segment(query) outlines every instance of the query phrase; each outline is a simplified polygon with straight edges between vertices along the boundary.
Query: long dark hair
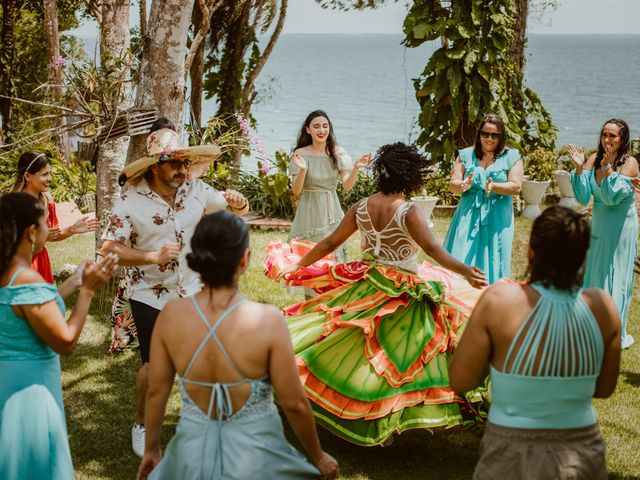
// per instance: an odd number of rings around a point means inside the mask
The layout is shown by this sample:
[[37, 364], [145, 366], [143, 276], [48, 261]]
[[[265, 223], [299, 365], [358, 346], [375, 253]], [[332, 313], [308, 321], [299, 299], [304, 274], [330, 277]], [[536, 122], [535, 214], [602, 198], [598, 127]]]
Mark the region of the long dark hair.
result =
[[487, 113], [482, 119], [476, 135], [474, 150], [477, 159], [480, 160], [483, 158], [483, 153], [481, 141], [481, 131], [486, 123], [490, 123], [496, 126], [501, 134], [499, 142], [494, 152], [494, 159], [497, 158], [504, 153], [506, 141], [506, 131], [504, 123], [502, 119], [499, 115], [492, 113]]
[[612, 166], [614, 170], [624, 163], [625, 160], [630, 148], [630, 133], [628, 125], [624, 120], [613, 118], [606, 121], [601, 128], [596, 156], [594, 166], [594, 168], [600, 168], [602, 160], [604, 156], [604, 147], [602, 143], [602, 137], [606, 124], [614, 124], [620, 128], [620, 132], [621, 140], [616, 159], [614, 161]]
[[188, 266], [194, 271], [200, 274], [202, 281], [209, 287], [232, 286], [235, 274], [241, 259], [249, 245], [249, 235], [247, 226], [242, 218], [225, 211], [221, 211], [204, 216], [197, 225], [191, 241], [192, 252], [187, 255]]
[[25, 230], [32, 225], [39, 225], [40, 218], [44, 215], [45, 211], [41, 203], [34, 197], [28, 193], [20, 192], [12, 192], [0, 197], [0, 273], [4, 273], [11, 259], [15, 254], [21, 238]]
[[25, 185], [25, 177], [26, 173], [35, 174], [50, 164], [49, 158], [43, 153], [28, 151], [21, 155], [18, 161], [15, 182], [12, 191], [17, 192], [22, 191]]
[[583, 267], [590, 241], [590, 227], [586, 219], [574, 210], [560, 206], [553, 206], [548, 208], [534, 221], [530, 237], [530, 247], [533, 252], [533, 257], [529, 263], [530, 282], [539, 282], [546, 286], [552, 286], [559, 289], [566, 290], [579, 287], [582, 283]]
[[326, 118], [329, 124], [330, 130], [327, 140], [325, 149], [325, 153], [331, 157], [333, 166], [337, 171], [338, 165], [338, 159], [336, 150], [337, 142], [335, 137], [332, 123], [327, 113], [322, 110], [315, 110], [308, 115], [303, 123], [297, 138], [295, 150], [308, 146], [312, 144], [312, 137], [306, 130], [314, 118], [321, 117]]

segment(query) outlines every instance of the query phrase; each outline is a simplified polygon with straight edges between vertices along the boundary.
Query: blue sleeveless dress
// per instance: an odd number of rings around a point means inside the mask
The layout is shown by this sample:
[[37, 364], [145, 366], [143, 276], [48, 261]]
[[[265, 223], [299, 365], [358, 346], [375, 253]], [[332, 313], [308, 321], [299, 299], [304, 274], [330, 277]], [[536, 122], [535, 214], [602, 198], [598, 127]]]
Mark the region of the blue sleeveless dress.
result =
[[485, 272], [490, 284], [504, 277], [510, 277], [511, 257], [514, 227], [513, 200], [511, 196], [492, 193], [487, 197], [485, 193], [486, 182], [490, 177], [496, 184], [508, 181], [508, 172], [521, 157], [517, 149], [507, 149], [486, 170], [479, 165], [473, 146], [459, 151], [460, 159], [464, 167], [464, 177], [473, 174], [471, 188], [462, 194], [456, 210], [448, 229], [443, 246], [453, 257], [464, 263], [476, 266]]
[[593, 203], [591, 227], [591, 238], [585, 266], [584, 287], [598, 287], [608, 292], [613, 298], [619, 313], [622, 324], [622, 347], [627, 348], [634, 343], [633, 337], [627, 333], [627, 319], [633, 295], [634, 261], [638, 252], [638, 221], [635, 203], [635, 194], [630, 184], [630, 178], [615, 172], [603, 179], [601, 185], [597, 184], [592, 170], [585, 170], [578, 176], [574, 170], [571, 174], [571, 182], [577, 201], [586, 206], [593, 195]]
[[12, 285], [22, 269], [17, 269], [7, 286], [0, 288], [0, 480], [36, 478], [59, 480], [73, 479], [73, 470], [67, 435], [62, 396], [60, 363], [59, 356], [42, 341], [26, 320], [15, 315], [11, 306], [22, 305], [40, 305], [54, 300], [64, 315], [65, 305], [55, 286], [47, 283]]
[[604, 344], [598, 324], [582, 295], [581, 290], [563, 291], [533, 283], [532, 287], [540, 294], [540, 298], [511, 341], [502, 371], [490, 366], [492, 400], [487, 427], [481, 445], [481, 457], [473, 475], [476, 480], [499, 478], [519, 479], [544, 478], [581, 480], [603, 479], [607, 477], [604, 459], [604, 442], [598, 427], [592, 400], [604, 355]]
[[[215, 331], [224, 319], [245, 300], [240, 300], [223, 313], [212, 327], [195, 300], [190, 297], [199, 315], [209, 332], [200, 343], [183, 375], [179, 379], [179, 386], [183, 404], [179, 423], [175, 435], [168, 444], [163, 458], [149, 476], [150, 479], [239, 480], [259, 478], [288, 479], [316, 479], [321, 473], [285, 440], [282, 422], [272, 398], [271, 385], [267, 376], [257, 379], [249, 379], [240, 371], [227, 352]], [[213, 338], [229, 363], [243, 380], [232, 383], [213, 383], [190, 380], [188, 375], [196, 359], [210, 338]], [[185, 383], [212, 389], [207, 412], [202, 411], [191, 398], [185, 388]], [[233, 411], [230, 389], [247, 383], [251, 385], [251, 392], [245, 404], [237, 411]], [[210, 418], [215, 409], [215, 418]]]

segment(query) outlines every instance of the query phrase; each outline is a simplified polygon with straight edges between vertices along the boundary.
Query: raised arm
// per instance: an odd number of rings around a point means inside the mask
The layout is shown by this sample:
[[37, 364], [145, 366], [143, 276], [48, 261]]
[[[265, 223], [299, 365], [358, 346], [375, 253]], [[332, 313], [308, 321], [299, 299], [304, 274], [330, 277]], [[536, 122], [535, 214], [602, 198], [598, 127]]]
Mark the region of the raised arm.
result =
[[292, 345], [289, 333], [284, 319], [279, 311], [273, 308], [270, 313], [269, 324], [271, 328], [267, 329], [271, 337], [269, 359], [269, 375], [279, 403], [286, 417], [301, 443], [310, 460], [322, 473], [322, 478], [331, 479], [338, 477], [338, 464], [332, 457], [322, 450], [318, 436], [309, 401], [300, 382]]
[[356, 183], [359, 171], [362, 168], [367, 168], [371, 163], [372, 159], [371, 154], [367, 154], [360, 157], [356, 162], [351, 170], [344, 170], [340, 171], [340, 175], [343, 188], [346, 192], [350, 191]]
[[356, 212], [359, 201], [350, 208], [341, 222], [335, 230], [327, 237], [321, 241], [301, 259], [297, 263], [290, 265], [282, 270], [279, 276], [280, 279], [285, 275], [296, 271], [301, 268], [312, 264], [336, 250], [341, 245], [357, 230], [356, 217]]
[[305, 160], [300, 156], [298, 152], [294, 152], [291, 158], [290, 169], [292, 173], [293, 180], [292, 181], [292, 191], [294, 196], [298, 197], [302, 192], [307, 171], [307, 164]]
[[181, 249], [177, 243], [165, 243], [159, 251], [145, 251], [132, 248], [119, 241], [109, 240], [104, 240], [102, 248], [102, 252], [106, 254], [111, 253], [117, 254], [119, 258], [119, 264], [123, 266], [137, 266], [154, 264], [163, 265], [178, 257]]
[[146, 398], [145, 423], [146, 428], [145, 453], [140, 465], [137, 478], [145, 480], [162, 457], [160, 442], [161, 429], [165, 414], [167, 402], [172, 388], [175, 375], [175, 368], [165, 344], [165, 324], [172, 321], [171, 308], [170, 304], [162, 310], [157, 319], [151, 341], [151, 352], [148, 379], [148, 388]]
[[[74, 350], [86, 320], [91, 301], [95, 293], [113, 274], [117, 258], [113, 256], [108, 256], [96, 264], [87, 264], [84, 269], [81, 284], [74, 308], [68, 320], [64, 316], [57, 305], [53, 300], [41, 304], [23, 305], [17, 307], [18, 314], [24, 317], [42, 341], [58, 353], [68, 355]], [[44, 281], [38, 273], [29, 269], [21, 273], [16, 280], [16, 284], [40, 283]]]
[[454, 161], [449, 186], [450, 191], [455, 194], [460, 195], [468, 190], [471, 186], [472, 174], [469, 174], [465, 179], [464, 177], [465, 171], [464, 166], [459, 156], [457, 156]]
[[457, 273], [465, 277], [470, 284], [477, 288], [487, 285], [486, 278], [481, 270], [476, 267], [467, 265], [457, 260], [448, 253], [437, 240], [427, 225], [424, 217], [420, 213], [416, 206], [412, 206], [407, 213], [405, 220], [408, 232], [414, 240], [426, 254], [435, 260], [444, 267]]
[[584, 155], [584, 148], [578, 149], [570, 143], [567, 147], [569, 155], [575, 166], [575, 170], [571, 172], [570, 178], [575, 197], [578, 202], [584, 205], [588, 204], [592, 196], [591, 181], [592, 170], [595, 162], [595, 153], [585, 162]]

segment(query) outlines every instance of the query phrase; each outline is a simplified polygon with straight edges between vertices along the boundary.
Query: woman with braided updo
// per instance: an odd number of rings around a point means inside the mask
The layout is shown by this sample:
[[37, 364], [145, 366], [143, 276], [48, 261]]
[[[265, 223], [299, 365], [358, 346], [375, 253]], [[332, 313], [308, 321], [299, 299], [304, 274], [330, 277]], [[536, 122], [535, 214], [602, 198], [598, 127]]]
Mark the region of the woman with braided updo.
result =
[[627, 331], [627, 319], [633, 295], [633, 263], [638, 251], [638, 234], [639, 228], [635, 200], [635, 194], [632, 182], [639, 174], [638, 160], [629, 154], [630, 144], [630, 134], [628, 125], [621, 119], [609, 119], [602, 125], [597, 151], [585, 161], [583, 148], [579, 150], [573, 145], [568, 145], [568, 151], [576, 168], [571, 174], [571, 182], [577, 201], [586, 206], [593, 199], [592, 219], [591, 223], [592, 241], [587, 256], [584, 279], [584, 287], [589, 288], [596, 287], [604, 289], [612, 296], [617, 307], [622, 323], [622, 348], [628, 348], [634, 343], [634, 339]]
[[[479, 391], [464, 398], [450, 390], [447, 372], [448, 357], [457, 343], [457, 335], [479, 294], [477, 287], [486, 286], [486, 280], [477, 267], [465, 265], [448, 254], [437, 241], [417, 207], [404, 199], [424, 185], [430, 162], [412, 146], [396, 143], [379, 148], [373, 163], [373, 171], [379, 192], [358, 202], [351, 207], [336, 230], [317, 244], [299, 241], [286, 245], [274, 241], [269, 247], [264, 266], [269, 278], [284, 279], [287, 285], [311, 288], [320, 294], [313, 299], [284, 309], [298, 358], [298, 371], [319, 423], [346, 440], [365, 446], [380, 444], [394, 433], [413, 428], [457, 425], [476, 422], [467, 403], [481, 398]], [[360, 231], [362, 260], [341, 264], [323, 258], [338, 248], [356, 231]], [[443, 266], [439, 267], [417, 261], [420, 249]]]
[[454, 162], [450, 183], [450, 190], [455, 194], [462, 195], [447, 232], [444, 242], [444, 248], [453, 256], [459, 260], [477, 267], [484, 271], [487, 275], [489, 283], [493, 283], [501, 278], [510, 276], [512, 245], [514, 229], [513, 196], [520, 194], [523, 178], [523, 164], [518, 150], [506, 147], [506, 131], [503, 120], [495, 114], [487, 114], [481, 121], [474, 146], [460, 150]]

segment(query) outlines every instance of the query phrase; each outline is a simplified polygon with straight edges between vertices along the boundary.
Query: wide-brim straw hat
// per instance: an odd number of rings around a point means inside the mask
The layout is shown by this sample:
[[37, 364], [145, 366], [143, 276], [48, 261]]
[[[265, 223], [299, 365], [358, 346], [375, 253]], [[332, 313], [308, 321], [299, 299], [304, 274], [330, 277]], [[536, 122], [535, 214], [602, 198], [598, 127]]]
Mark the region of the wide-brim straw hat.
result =
[[177, 133], [170, 129], [160, 129], [150, 134], [147, 138], [147, 156], [139, 159], [125, 166], [119, 178], [120, 186], [128, 182], [133, 183], [137, 181], [148, 171], [149, 167], [159, 162], [163, 156], [169, 155], [173, 158], [180, 159], [182, 158], [191, 160], [191, 168], [194, 173], [197, 172], [201, 174], [221, 155], [222, 151], [218, 146], [212, 145], [182, 146], [180, 139]]

